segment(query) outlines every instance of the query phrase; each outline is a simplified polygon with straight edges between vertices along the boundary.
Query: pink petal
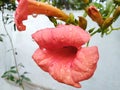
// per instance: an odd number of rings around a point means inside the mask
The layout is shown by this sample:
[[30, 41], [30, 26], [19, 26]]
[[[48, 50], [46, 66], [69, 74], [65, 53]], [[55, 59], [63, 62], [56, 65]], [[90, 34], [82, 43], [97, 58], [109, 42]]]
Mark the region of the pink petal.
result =
[[89, 41], [90, 37], [90, 35], [85, 31], [79, 27], [78, 26], [70, 25], [61, 25], [59, 26], [55, 27], [57, 28], [51, 28], [43, 29], [38, 31], [32, 35], [33, 39], [37, 42], [40, 47], [43, 47], [47, 49], [54, 49], [61, 48], [67, 46], [73, 46], [77, 48], [78, 48], [82, 45]]
[[98, 50], [96, 46], [91, 47], [81, 48], [77, 53], [76, 57], [72, 63], [72, 76], [75, 82], [83, 81], [84, 80], [88, 79], [93, 75], [96, 68], [99, 57], [99, 55]]
[[18, 29], [19, 30], [21, 31], [26, 29], [26, 27], [27, 26], [23, 25], [22, 21], [27, 19], [28, 13], [26, 10], [28, 10], [28, 1], [26, 0], [18, 0], [19, 4], [17, 10], [16, 8], [15, 17], [15, 22]]
[[93, 75], [96, 68], [96, 65], [99, 57], [98, 52], [97, 47], [92, 47], [82, 48], [78, 50], [77, 50], [76, 54], [74, 51], [73, 53], [74, 48], [70, 52], [70, 46], [69, 48], [65, 48], [58, 50], [54, 50], [50, 51], [52, 50], [39, 49], [33, 54], [33, 58], [38, 65], [45, 71], [49, 72], [52, 77], [56, 80], [62, 83], [63, 83], [76, 87], [80, 87], [82, 86], [78, 83], [81, 81], [88, 79]]
[[56, 50], [51, 50], [53, 51], [49, 50], [37, 49], [37, 51], [33, 54], [33, 58], [38, 65], [39, 66], [45, 71], [49, 72], [52, 77], [56, 80], [62, 83], [68, 84], [76, 87], [80, 87], [79, 83], [74, 82], [72, 77], [71, 68], [71, 64], [74, 58], [75, 58], [76, 52], [74, 52], [78, 49], [70, 47], [68, 48], [64, 48]]

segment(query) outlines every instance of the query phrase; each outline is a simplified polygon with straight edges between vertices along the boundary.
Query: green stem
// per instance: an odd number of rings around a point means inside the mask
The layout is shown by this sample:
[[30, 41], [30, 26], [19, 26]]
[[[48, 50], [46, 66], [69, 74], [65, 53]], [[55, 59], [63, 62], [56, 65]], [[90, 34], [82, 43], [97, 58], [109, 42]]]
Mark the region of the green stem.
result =
[[114, 5], [112, 9], [108, 14], [106, 17], [106, 18], [110, 17], [110, 16], [115, 9], [117, 5], [118, 4]]
[[112, 30], [120, 30], [120, 27], [116, 28], [112, 28]]
[[101, 29], [97, 29], [97, 30], [90, 34], [92, 36], [99, 32], [100, 30]]
[[[16, 71], [19, 79], [20, 81], [20, 74], [18, 68], [17, 60], [15, 54], [14, 46], [12, 40], [12, 39], [9, 34], [5, 25], [4, 20], [4, 9], [3, 7], [1, 11], [2, 13], [2, 20], [4, 29], [9, 39], [11, 46], [14, 60], [16, 68]], [[23, 83], [21, 86], [23, 90], [24, 90], [24, 88]]]
[[90, 42], [89, 40], [86, 45], [86, 47], [88, 47]]
[[85, 10], [83, 16], [84, 17], [86, 18], [87, 16], [87, 14]]

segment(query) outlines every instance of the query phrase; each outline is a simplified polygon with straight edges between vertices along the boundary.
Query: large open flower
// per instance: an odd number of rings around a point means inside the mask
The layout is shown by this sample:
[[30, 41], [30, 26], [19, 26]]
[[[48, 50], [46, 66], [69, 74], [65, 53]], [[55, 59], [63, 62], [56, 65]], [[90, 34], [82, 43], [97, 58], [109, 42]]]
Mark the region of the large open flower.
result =
[[39, 46], [39, 47], [35, 52], [33, 55], [33, 58], [40, 68], [47, 72], [56, 80], [62, 83], [63, 83], [76, 87], [80, 87], [82, 86], [78, 83], [81, 81], [88, 79], [93, 75], [96, 68], [97, 62], [99, 57], [98, 50], [96, 46], [88, 47], [82, 47], [85, 43], [89, 41], [90, 37], [90, 35], [85, 31], [79, 27], [78, 26], [70, 25], [60, 25], [55, 28], [49, 28], [37, 31], [37, 32], [32, 35], [33, 39], [36, 41]]
[[62, 20], [64, 20], [68, 19], [68, 14], [67, 16], [64, 12], [57, 8], [52, 6], [53, 5], [46, 4], [48, 3], [39, 2], [35, 0], [18, 0], [19, 3], [15, 13], [15, 22], [17, 27], [19, 31], [25, 30], [26, 28], [26, 26], [22, 24], [24, 23], [22, 21], [27, 19], [28, 14], [29, 15], [36, 14], [43, 14], [49, 16], [53, 16], [58, 18]]

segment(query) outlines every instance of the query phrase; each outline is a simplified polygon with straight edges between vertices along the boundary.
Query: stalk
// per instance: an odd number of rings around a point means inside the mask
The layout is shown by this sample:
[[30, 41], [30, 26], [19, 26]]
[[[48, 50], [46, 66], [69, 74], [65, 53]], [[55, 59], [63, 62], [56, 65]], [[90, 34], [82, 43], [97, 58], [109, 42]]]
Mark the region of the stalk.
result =
[[[11, 36], [10, 35], [7, 30], [6, 26], [4, 22], [4, 6], [1, 10], [2, 14], [2, 19], [3, 25], [5, 32], [9, 39], [10, 43], [12, 50], [11, 48], [12, 52], [14, 61], [17, 74], [19, 81], [21, 79], [20, 74], [18, 68], [17, 60], [16, 57], [14, 47]], [[22, 90], [24, 90], [24, 87], [22, 83], [21, 84]]]

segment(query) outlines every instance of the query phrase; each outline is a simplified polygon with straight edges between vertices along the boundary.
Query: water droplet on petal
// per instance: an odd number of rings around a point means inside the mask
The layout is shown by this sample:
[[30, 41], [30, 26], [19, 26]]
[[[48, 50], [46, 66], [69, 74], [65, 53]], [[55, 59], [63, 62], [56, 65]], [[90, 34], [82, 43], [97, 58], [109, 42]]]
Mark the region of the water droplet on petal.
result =
[[39, 14], [32, 14], [33, 18], [36, 18], [38, 15]]

